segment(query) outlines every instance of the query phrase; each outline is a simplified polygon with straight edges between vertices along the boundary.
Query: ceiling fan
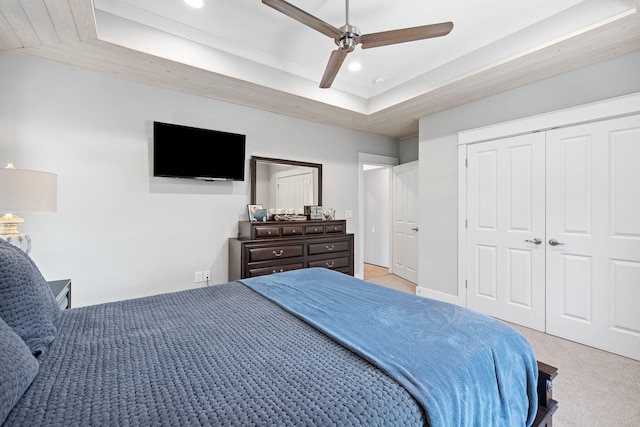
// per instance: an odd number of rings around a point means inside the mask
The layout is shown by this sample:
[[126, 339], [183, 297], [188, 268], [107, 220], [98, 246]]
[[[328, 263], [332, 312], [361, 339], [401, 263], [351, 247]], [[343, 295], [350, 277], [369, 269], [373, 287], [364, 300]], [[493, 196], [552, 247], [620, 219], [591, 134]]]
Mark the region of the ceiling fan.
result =
[[359, 29], [349, 23], [349, 0], [346, 0], [346, 22], [344, 26], [337, 28], [283, 0], [262, 0], [262, 3], [334, 39], [338, 49], [332, 52], [320, 84], [320, 88], [330, 88], [338, 72], [348, 53], [353, 51], [357, 45], [361, 44], [363, 49], [371, 48], [447, 35], [453, 29], [453, 22], [448, 22], [361, 35]]

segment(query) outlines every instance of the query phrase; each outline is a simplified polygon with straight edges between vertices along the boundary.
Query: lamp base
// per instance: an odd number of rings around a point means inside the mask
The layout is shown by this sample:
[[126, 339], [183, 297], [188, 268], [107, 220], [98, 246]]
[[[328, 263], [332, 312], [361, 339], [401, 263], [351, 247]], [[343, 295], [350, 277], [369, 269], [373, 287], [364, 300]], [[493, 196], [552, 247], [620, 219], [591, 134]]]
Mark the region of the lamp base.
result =
[[0, 238], [17, 247], [24, 251], [25, 253], [29, 254], [31, 249], [31, 239], [29, 235], [22, 233], [18, 233], [16, 234], [0, 234]]
[[25, 221], [23, 219], [8, 213], [0, 217], [0, 237], [9, 243], [21, 249], [28, 254], [30, 253], [31, 245], [31, 238], [27, 234], [21, 233], [18, 229], [19, 225]]

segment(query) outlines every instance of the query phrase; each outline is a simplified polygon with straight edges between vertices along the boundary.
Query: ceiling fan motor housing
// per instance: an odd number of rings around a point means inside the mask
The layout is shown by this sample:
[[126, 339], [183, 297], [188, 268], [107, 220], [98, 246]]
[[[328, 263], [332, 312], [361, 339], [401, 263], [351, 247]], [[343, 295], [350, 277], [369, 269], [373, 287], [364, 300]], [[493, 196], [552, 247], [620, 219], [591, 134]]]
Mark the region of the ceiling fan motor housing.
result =
[[360, 31], [358, 27], [348, 24], [347, 24], [339, 28], [342, 32], [339, 36], [334, 39], [336, 45], [342, 49], [346, 49], [350, 52], [354, 49], [357, 44], [356, 38], [360, 36]]

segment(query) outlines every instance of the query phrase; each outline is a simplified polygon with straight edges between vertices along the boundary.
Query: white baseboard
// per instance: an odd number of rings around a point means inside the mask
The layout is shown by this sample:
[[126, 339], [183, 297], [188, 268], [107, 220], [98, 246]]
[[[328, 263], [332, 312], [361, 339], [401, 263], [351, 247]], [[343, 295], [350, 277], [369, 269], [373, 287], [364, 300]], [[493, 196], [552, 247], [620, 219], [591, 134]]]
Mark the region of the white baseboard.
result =
[[418, 286], [416, 289], [416, 295], [437, 300], [450, 303], [464, 307], [462, 299], [460, 297], [453, 295]]

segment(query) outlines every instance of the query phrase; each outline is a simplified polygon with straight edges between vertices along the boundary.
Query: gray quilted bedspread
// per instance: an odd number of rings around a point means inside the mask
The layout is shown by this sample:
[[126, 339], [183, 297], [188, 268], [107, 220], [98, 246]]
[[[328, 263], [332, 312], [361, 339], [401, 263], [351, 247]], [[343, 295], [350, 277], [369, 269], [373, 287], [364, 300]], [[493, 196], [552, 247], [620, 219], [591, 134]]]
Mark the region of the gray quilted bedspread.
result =
[[332, 426], [401, 426], [424, 425], [424, 417], [419, 406], [407, 391], [377, 368], [263, 297], [238, 282], [211, 287], [68, 310], [63, 313], [58, 326], [58, 335], [41, 360], [40, 370], [33, 383], [9, 415], [4, 426], [151, 426], [160, 425], [183, 426], [206, 425], [235, 426]]

